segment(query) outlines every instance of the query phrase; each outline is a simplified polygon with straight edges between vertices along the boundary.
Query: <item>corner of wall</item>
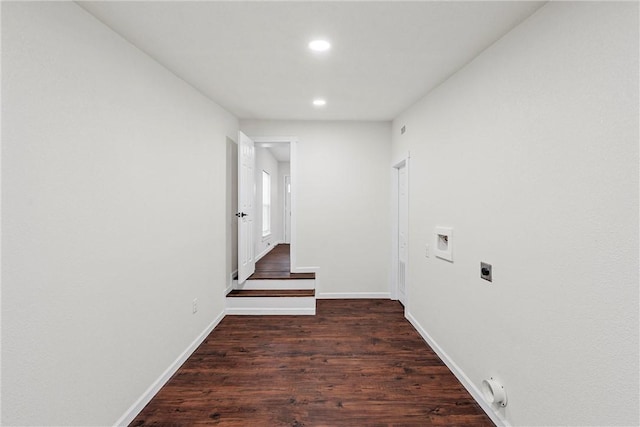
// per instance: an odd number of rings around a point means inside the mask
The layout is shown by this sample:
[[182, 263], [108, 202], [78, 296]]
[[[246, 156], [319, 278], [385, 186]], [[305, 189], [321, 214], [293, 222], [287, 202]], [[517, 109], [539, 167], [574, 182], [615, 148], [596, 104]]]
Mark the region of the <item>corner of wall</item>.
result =
[[471, 395], [473, 398], [497, 426], [502, 427], [511, 427], [511, 424], [505, 419], [501, 413], [495, 410], [495, 408], [484, 399], [481, 391], [468, 377], [464, 372], [455, 362], [429, 334], [426, 330], [411, 313], [407, 308], [405, 316], [408, 320], [418, 332], [427, 344], [438, 356]]
[[114, 426], [128, 426], [178, 370], [195, 351], [222, 320], [225, 316], [225, 311], [223, 307], [222, 312], [215, 317], [215, 318], [173, 362], [168, 367], [131, 406], [114, 424]]

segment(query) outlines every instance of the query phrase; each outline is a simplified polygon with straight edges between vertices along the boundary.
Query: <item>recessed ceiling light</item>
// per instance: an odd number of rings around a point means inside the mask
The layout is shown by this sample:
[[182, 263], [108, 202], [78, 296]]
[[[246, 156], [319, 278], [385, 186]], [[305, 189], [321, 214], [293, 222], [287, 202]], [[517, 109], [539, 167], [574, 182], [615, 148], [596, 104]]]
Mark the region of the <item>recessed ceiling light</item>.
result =
[[318, 107], [326, 105], [326, 101], [323, 99], [314, 99], [313, 101], [313, 105]]
[[319, 39], [320, 40], [314, 40], [309, 43], [309, 48], [314, 51], [318, 52], [322, 52], [326, 51], [330, 49], [331, 45], [328, 41]]

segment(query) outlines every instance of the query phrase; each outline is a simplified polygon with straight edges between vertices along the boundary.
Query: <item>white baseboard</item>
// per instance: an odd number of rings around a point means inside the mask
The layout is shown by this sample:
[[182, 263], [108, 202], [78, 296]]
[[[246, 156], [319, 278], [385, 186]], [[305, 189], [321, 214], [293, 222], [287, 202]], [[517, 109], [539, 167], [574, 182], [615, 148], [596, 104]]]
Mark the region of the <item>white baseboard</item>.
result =
[[320, 267], [295, 267], [291, 266], [291, 272], [294, 273], [318, 273], [320, 269]]
[[151, 385], [133, 405], [116, 421], [115, 426], [128, 426], [133, 420], [151, 400], [173, 375], [191, 355], [225, 316], [224, 311], [214, 319], [205, 329], [178, 357]]
[[254, 257], [256, 262], [266, 255], [272, 250], [276, 247], [278, 243], [277, 242], [267, 246], [264, 251]]
[[234, 284], [237, 283], [236, 277], [237, 277], [238, 270], [236, 268], [230, 275], [225, 291], [225, 296], [234, 289]]
[[315, 315], [316, 313], [315, 308], [270, 308], [265, 307], [261, 308], [226, 308], [226, 315]]
[[316, 296], [317, 299], [390, 299], [390, 292], [357, 292], [355, 293], [317, 293]]
[[419, 323], [411, 313], [405, 311], [405, 316], [431, 348], [439, 357], [467, 390], [484, 411], [498, 427], [511, 427], [510, 423], [487, 402], [483, 397], [482, 393], [471, 381], [462, 370], [448, 355], [433, 339]]

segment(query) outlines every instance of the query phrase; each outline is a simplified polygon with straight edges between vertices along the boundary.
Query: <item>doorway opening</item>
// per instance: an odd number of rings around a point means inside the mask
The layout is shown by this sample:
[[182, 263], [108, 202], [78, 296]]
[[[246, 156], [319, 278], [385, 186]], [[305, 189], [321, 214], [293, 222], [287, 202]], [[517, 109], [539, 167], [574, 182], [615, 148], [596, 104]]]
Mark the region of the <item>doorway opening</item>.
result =
[[[241, 315], [311, 315], [315, 314], [315, 291], [316, 277], [315, 272], [300, 271], [296, 267], [296, 214], [296, 138], [251, 138], [239, 131], [237, 156], [238, 210], [236, 214], [238, 227], [238, 271], [237, 280], [233, 280], [226, 294], [226, 313]], [[288, 225], [285, 219], [285, 210], [289, 215]]]
[[405, 308], [405, 311], [408, 310], [408, 271], [409, 264], [408, 255], [409, 251], [408, 232], [409, 188], [409, 153], [401, 159], [392, 165], [392, 261], [391, 294], [392, 298], [401, 302]]
[[295, 248], [295, 216], [296, 138], [288, 137], [249, 137], [240, 132], [238, 150], [238, 211], [238, 281], [240, 285], [256, 270], [256, 263], [279, 245], [288, 245], [290, 272], [295, 272], [296, 263]]

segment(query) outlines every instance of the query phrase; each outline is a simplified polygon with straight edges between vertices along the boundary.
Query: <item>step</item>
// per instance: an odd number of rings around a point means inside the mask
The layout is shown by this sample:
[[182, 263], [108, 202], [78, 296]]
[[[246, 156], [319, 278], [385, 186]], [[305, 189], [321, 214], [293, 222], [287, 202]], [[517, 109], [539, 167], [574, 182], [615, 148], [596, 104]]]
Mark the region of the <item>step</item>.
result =
[[233, 289], [244, 290], [252, 290], [275, 289], [283, 290], [286, 289], [315, 289], [315, 280], [311, 279], [283, 280], [268, 279], [264, 280], [247, 280], [242, 284], [238, 284], [236, 279], [233, 283]]
[[315, 273], [295, 273], [283, 271], [268, 271], [263, 270], [259, 271], [256, 271], [250, 276], [248, 280], [294, 280], [315, 279]]
[[240, 297], [244, 298], [251, 297], [315, 297], [315, 290], [311, 289], [274, 289], [252, 290], [246, 290], [232, 290], [226, 297]]
[[316, 305], [315, 290], [303, 289], [274, 289], [272, 290], [233, 290], [226, 296], [226, 315], [315, 315]]

